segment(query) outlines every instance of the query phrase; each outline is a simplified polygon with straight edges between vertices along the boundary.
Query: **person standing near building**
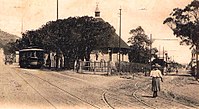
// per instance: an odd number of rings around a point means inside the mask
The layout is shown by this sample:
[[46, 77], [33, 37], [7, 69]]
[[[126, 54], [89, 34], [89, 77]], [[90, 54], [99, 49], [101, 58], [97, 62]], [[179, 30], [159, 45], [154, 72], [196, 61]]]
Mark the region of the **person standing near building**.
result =
[[178, 68], [176, 66], [176, 74], [178, 74]]
[[76, 71], [78, 74], [81, 66], [81, 59], [78, 59], [76, 63]]
[[159, 90], [160, 92], [160, 79], [163, 83], [163, 80], [161, 72], [159, 69], [160, 66], [157, 64], [152, 67], [152, 71], [151, 71], [150, 75], [152, 78], [152, 86], [153, 96], [154, 98], [158, 96], [158, 94], [157, 94]]

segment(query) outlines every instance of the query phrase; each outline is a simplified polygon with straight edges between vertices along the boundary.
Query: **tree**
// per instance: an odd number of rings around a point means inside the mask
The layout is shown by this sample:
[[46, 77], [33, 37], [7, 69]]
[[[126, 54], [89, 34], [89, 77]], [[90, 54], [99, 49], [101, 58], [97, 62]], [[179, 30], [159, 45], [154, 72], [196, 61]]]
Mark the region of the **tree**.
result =
[[182, 39], [181, 44], [185, 43], [185, 44], [194, 46], [198, 46], [199, 37], [198, 39], [199, 31], [198, 29], [199, 25], [199, 2], [198, 0], [194, 0], [183, 9], [177, 8], [173, 9], [173, 11], [170, 15], [169, 17], [164, 20], [163, 24], [167, 24], [173, 31], [173, 34]]
[[7, 55], [11, 54], [15, 54], [16, 44], [15, 42], [9, 42], [5, 44], [3, 48], [4, 50], [4, 54]]
[[65, 57], [66, 67], [70, 67], [69, 63], [72, 62], [77, 59], [82, 59], [90, 60], [90, 54], [93, 49], [100, 45], [105, 45], [109, 39], [111, 35], [115, 32], [115, 29], [108, 23], [102, 20], [99, 20], [95, 18], [86, 16], [82, 16], [84, 17], [70, 17], [66, 19], [60, 19], [56, 21], [50, 21], [48, 22], [40, 28], [36, 30], [26, 31], [28, 32], [24, 33], [22, 38], [19, 43], [19, 47], [23, 48], [31, 45], [33, 46], [37, 46], [43, 48], [48, 52], [53, 51], [58, 53], [62, 53]]
[[[145, 64], [149, 63], [149, 61], [151, 58], [151, 53], [153, 53], [153, 55], [154, 57], [156, 52], [157, 54], [157, 49], [153, 48], [155, 49], [150, 50], [150, 44], [152, 44], [152, 42], [145, 33], [144, 29], [140, 26], [135, 29], [130, 30], [130, 34], [132, 34], [132, 38], [131, 36], [128, 40], [128, 43], [132, 44], [130, 46], [129, 58], [130, 62], [141, 63], [145, 63]], [[153, 52], [151, 52], [152, 50]]]
[[[175, 36], [180, 38], [181, 40], [180, 44], [183, 44], [192, 45], [192, 47], [195, 46], [198, 51], [199, 45], [199, 26], [199, 2], [198, 0], [194, 0], [183, 9], [177, 8], [173, 9], [173, 11], [170, 15], [169, 17], [164, 20], [163, 24], [167, 24], [173, 31], [173, 33]], [[199, 63], [197, 61], [197, 67]], [[199, 77], [199, 71], [198, 74], [198, 79]], [[199, 69], [197, 70], [198, 71]]]

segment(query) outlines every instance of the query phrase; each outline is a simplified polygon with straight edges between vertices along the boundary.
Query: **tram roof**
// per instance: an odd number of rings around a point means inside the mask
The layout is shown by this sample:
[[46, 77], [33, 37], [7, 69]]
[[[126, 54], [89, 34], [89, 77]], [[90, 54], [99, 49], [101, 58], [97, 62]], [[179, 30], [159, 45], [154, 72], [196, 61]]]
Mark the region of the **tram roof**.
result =
[[28, 51], [45, 51], [43, 49], [33, 48], [26, 48], [28, 49], [23, 49], [19, 50], [19, 52]]

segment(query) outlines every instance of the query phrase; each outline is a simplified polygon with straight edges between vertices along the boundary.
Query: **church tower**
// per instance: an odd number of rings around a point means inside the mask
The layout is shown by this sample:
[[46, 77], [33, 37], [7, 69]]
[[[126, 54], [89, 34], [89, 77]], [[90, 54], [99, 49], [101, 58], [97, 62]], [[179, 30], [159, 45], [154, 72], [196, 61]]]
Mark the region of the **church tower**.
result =
[[95, 16], [96, 18], [100, 18], [100, 11], [98, 7], [98, 3], [97, 3], [95, 12]]

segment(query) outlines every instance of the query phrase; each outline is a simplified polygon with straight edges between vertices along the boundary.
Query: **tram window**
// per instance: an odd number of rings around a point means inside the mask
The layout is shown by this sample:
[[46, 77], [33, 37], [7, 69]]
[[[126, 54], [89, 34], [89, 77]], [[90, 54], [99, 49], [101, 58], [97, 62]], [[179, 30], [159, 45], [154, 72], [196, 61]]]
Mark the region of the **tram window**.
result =
[[43, 58], [43, 52], [39, 51], [36, 53], [37, 57]]
[[33, 57], [32, 52], [28, 52], [30, 53], [27, 53], [27, 57], [32, 57], [32, 55]]
[[36, 51], [34, 51], [33, 56], [34, 57], [38, 57], [36, 55]]

